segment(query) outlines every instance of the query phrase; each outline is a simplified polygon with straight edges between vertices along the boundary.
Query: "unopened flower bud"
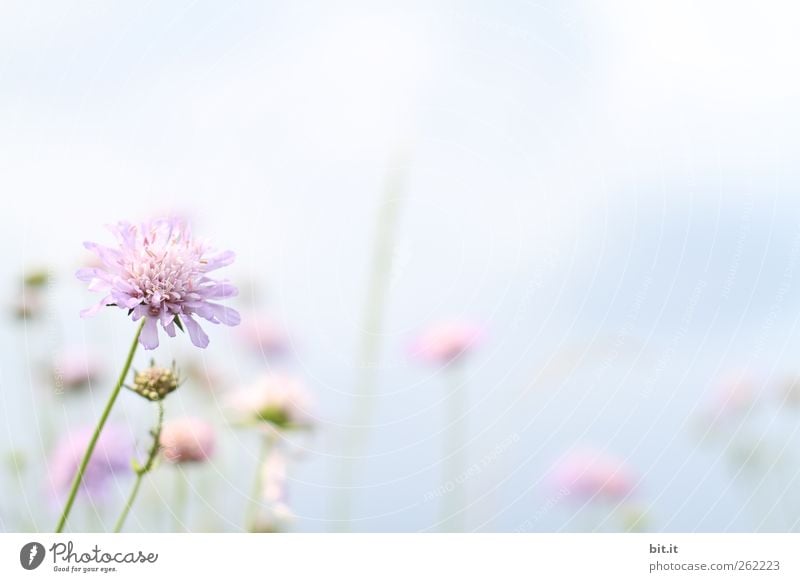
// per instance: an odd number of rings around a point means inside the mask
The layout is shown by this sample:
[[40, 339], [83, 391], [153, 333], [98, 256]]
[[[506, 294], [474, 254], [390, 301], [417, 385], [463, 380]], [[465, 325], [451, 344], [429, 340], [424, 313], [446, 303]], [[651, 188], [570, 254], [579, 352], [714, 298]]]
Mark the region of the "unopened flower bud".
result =
[[157, 401], [162, 400], [169, 394], [178, 388], [181, 383], [179, 376], [174, 364], [171, 368], [166, 368], [155, 366], [155, 362], [151, 361], [151, 366], [143, 371], [134, 371], [134, 385], [129, 387], [131, 390], [152, 401]]

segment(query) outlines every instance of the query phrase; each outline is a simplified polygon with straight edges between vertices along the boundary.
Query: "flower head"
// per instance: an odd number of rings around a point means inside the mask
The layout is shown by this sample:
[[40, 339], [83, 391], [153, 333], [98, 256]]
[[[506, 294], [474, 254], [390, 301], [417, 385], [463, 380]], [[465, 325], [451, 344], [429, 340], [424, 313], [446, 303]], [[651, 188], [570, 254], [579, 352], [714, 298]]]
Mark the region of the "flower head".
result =
[[176, 327], [185, 327], [194, 345], [200, 347], [208, 346], [208, 337], [194, 318], [198, 316], [214, 324], [222, 323], [233, 326], [241, 322], [237, 311], [214, 302], [237, 295], [237, 290], [229, 281], [212, 279], [208, 274], [233, 262], [234, 252], [216, 252], [203, 242], [193, 238], [188, 225], [184, 220], [173, 218], [154, 220], [135, 225], [125, 222], [109, 227], [117, 240], [117, 247], [111, 248], [86, 241], [83, 245], [98, 256], [102, 263], [102, 267], [81, 269], [76, 273], [79, 279], [88, 283], [89, 290], [106, 294], [97, 305], [82, 312], [81, 316], [91, 316], [105, 306], [114, 305], [129, 311], [134, 321], [146, 318], [139, 340], [144, 349], [155, 349], [159, 343], [157, 326], [158, 322], [170, 337], [176, 336]]
[[157, 366], [151, 360], [151, 366], [143, 371], [134, 371], [134, 386], [128, 386], [129, 389], [152, 401], [157, 401], [162, 400], [169, 394], [178, 388], [181, 383], [181, 380], [174, 364], [171, 368], [165, 368]]
[[582, 501], [596, 499], [623, 500], [633, 491], [635, 480], [633, 475], [621, 459], [600, 451], [590, 450], [580, 450], [571, 453], [562, 458], [554, 467], [551, 472], [550, 479], [553, 486], [561, 490], [566, 490], [577, 499]]
[[214, 450], [215, 444], [215, 434], [212, 426], [205, 421], [197, 418], [185, 417], [166, 422], [162, 428], [160, 439], [163, 454], [167, 461], [177, 464], [181, 463], [200, 462], [207, 460]]
[[231, 396], [229, 404], [239, 422], [246, 424], [267, 423], [279, 429], [287, 429], [308, 427], [311, 423], [312, 399], [301, 380], [282, 374], [266, 374], [251, 385], [241, 389]]
[[447, 364], [460, 358], [479, 345], [484, 337], [484, 330], [479, 326], [471, 323], [458, 321], [440, 323], [432, 326], [422, 333], [411, 346], [411, 355], [427, 362]]
[[[114, 476], [132, 471], [130, 461], [134, 451], [133, 444], [127, 432], [118, 427], [112, 425], [105, 427], [99, 438], [94, 452], [85, 470], [80, 490], [92, 496], [99, 496], [104, 493], [110, 481]], [[59, 497], [67, 494], [77, 471], [85, 450], [93, 434], [94, 426], [79, 429], [68, 435], [61, 441], [51, 455], [49, 466], [49, 477], [52, 483], [54, 493]]]

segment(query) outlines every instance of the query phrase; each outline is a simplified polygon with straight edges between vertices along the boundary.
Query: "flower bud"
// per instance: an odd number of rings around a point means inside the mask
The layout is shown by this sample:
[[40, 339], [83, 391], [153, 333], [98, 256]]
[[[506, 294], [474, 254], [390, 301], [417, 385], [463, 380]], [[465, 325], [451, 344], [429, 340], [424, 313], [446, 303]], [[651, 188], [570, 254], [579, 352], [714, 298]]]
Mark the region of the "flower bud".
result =
[[155, 366], [155, 362], [151, 360], [151, 366], [143, 371], [134, 371], [134, 386], [128, 386], [131, 390], [152, 401], [157, 401], [162, 400], [169, 394], [178, 388], [182, 382], [173, 362], [172, 368], [166, 368]]

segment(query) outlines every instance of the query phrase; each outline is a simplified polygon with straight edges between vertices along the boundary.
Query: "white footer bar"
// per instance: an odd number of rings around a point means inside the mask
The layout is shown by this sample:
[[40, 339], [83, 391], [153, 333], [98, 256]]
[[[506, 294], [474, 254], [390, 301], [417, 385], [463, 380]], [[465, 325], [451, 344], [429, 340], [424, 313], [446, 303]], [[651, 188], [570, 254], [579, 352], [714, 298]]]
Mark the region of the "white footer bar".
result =
[[194, 575], [205, 581], [210, 576], [224, 576], [223, 582], [246, 580], [256, 582], [290, 580], [404, 581], [453, 580], [463, 581], [610, 580], [618, 581], [665, 580], [800, 580], [800, 534], [349, 534], [62, 534], [1, 534], [0, 539], [0, 580], [171, 580], [186, 582], [181, 577]]

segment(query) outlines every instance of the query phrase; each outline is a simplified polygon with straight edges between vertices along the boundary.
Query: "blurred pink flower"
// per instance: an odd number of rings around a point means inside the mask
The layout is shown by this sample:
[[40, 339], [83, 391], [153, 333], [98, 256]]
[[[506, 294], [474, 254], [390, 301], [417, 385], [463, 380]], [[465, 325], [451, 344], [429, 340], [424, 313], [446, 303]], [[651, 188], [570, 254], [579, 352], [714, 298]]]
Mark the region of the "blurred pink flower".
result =
[[54, 382], [57, 388], [63, 387], [72, 390], [80, 389], [87, 386], [100, 375], [102, 367], [100, 360], [96, 355], [81, 347], [71, 347], [62, 351], [54, 358], [52, 370]]
[[288, 346], [289, 339], [284, 329], [274, 319], [262, 314], [251, 314], [244, 318], [242, 323], [236, 330], [236, 337], [246, 346], [255, 352], [267, 355], [279, 355], [285, 352]]
[[160, 442], [165, 460], [177, 464], [182, 463], [201, 462], [207, 460], [215, 448], [215, 436], [213, 427], [207, 422], [201, 419], [190, 417], [185, 417], [169, 421], [164, 424], [160, 437]]
[[436, 323], [423, 332], [412, 344], [410, 348], [411, 355], [426, 362], [446, 364], [462, 357], [478, 346], [484, 340], [485, 332], [483, 328], [475, 324], [462, 321]]
[[[131, 461], [134, 450], [132, 440], [127, 432], [116, 426], [111, 425], [105, 427], [99, 438], [94, 452], [87, 466], [79, 491], [87, 493], [91, 496], [103, 496], [112, 478], [117, 475], [132, 472]], [[84, 453], [92, 436], [95, 427], [91, 425], [77, 430], [64, 436], [51, 455], [48, 469], [49, 477], [52, 481], [53, 493], [58, 497], [64, 496], [68, 493]]]
[[631, 494], [634, 488], [635, 479], [632, 473], [621, 459], [601, 451], [585, 449], [569, 453], [560, 459], [551, 470], [550, 475], [551, 485], [560, 490], [569, 491], [569, 495], [580, 501], [592, 499], [621, 500]]
[[127, 311], [135, 321], [145, 318], [139, 341], [145, 349], [153, 349], [159, 346], [158, 323], [170, 337], [176, 336], [176, 326], [184, 326], [195, 346], [203, 348], [209, 344], [209, 339], [195, 318], [200, 317], [214, 324], [238, 325], [241, 319], [237, 311], [216, 302], [235, 296], [238, 290], [227, 280], [217, 280], [208, 275], [213, 271], [231, 264], [235, 256], [232, 251], [216, 252], [205, 243], [193, 237], [187, 222], [181, 219], [172, 218], [148, 221], [135, 225], [125, 222], [108, 227], [117, 239], [117, 246], [113, 248], [86, 241], [83, 246], [97, 254], [104, 266], [96, 268], [82, 268], [76, 274], [79, 279], [88, 283], [89, 291], [100, 292], [105, 295], [97, 305], [82, 312], [82, 316], [94, 315], [103, 307], [111, 305]]
[[228, 398], [228, 405], [235, 417], [235, 420], [243, 424], [255, 424], [266, 422], [279, 429], [306, 428], [312, 424], [313, 399], [302, 381], [289, 375], [269, 373], [258, 378], [254, 383], [235, 392]]

